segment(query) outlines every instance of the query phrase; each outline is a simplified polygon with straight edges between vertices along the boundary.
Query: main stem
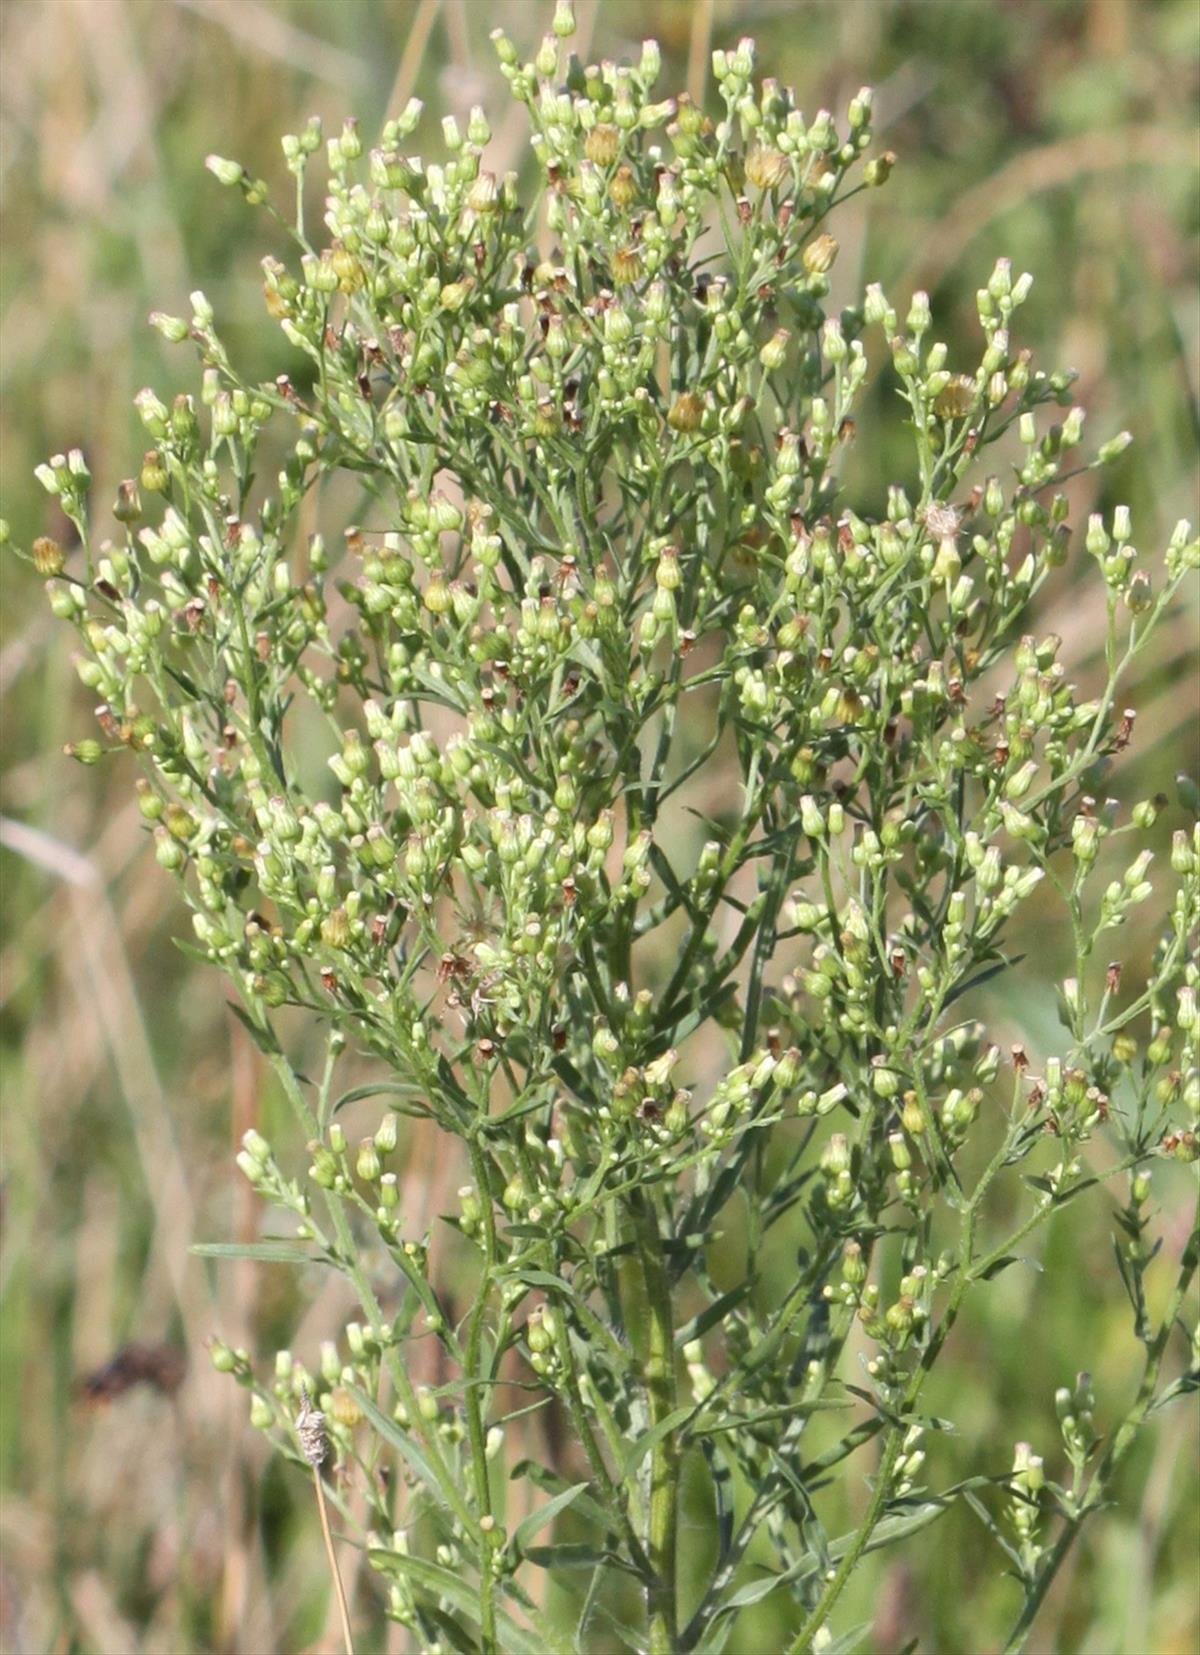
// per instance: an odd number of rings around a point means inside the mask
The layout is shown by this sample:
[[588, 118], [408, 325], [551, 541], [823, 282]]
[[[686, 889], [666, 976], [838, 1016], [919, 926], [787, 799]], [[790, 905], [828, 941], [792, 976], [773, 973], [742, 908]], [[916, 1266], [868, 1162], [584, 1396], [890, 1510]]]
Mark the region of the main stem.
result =
[[483, 1211], [485, 1254], [483, 1269], [470, 1319], [467, 1342], [465, 1402], [476, 1499], [480, 1517], [480, 1618], [483, 1655], [497, 1655], [494, 1592], [491, 1495], [482, 1399], [487, 1393], [481, 1381], [482, 1334], [487, 1302], [492, 1286], [496, 1261], [495, 1223], [486, 1162], [476, 1137], [472, 1135], [469, 1142], [472, 1165]]
[[[651, 1453], [651, 1481], [648, 1517], [647, 1550], [653, 1577], [647, 1591], [650, 1655], [674, 1655], [676, 1648], [676, 1623], [677, 1514], [679, 1461], [678, 1445], [673, 1434], [668, 1432], [655, 1443]], [[640, 1190], [632, 1196], [631, 1205], [637, 1228], [649, 1316], [648, 1338], [644, 1374], [652, 1430], [676, 1409], [673, 1313], [669, 1283], [657, 1218], [650, 1200]]]

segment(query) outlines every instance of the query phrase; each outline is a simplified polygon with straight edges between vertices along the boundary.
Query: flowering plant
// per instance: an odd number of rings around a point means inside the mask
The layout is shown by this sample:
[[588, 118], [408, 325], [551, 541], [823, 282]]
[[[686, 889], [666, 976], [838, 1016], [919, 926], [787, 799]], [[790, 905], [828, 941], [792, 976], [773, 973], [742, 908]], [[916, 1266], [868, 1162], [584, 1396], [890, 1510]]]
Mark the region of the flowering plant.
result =
[[[97, 542], [83, 456], [55, 457], [38, 474], [79, 533], [78, 561], [44, 538], [31, 549], [56, 614], [76, 627], [101, 733], [72, 747], [84, 763], [133, 752], [142, 813], [192, 912], [196, 955], [226, 972], [299, 1127], [285, 1142], [249, 1132], [237, 1161], [288, 1233], [207, 1253], [328, 1266], [346, 1278], [361, 1309], [314, 1370], [285, 1350], [267, 1375], [247, 1352], [215, 1344], [214, 1359], [251, 1391], [251, 1419], [297, 1461], [338, 1463], [328, 1494], [345, 1519], [365, 1500], [368, 1559], [387, 1582], [387, 1610], [428, 1648], [539, 1653], [589, 1646], [717, 1652], [758, 1602], [785, 1603], [790, 1650], [852, 1650], [869, 1630], [838, 1627], [839, 1600], [862, 1559], [969, 1501], [1006, 1557], [1020, 1591], [1010, 1648], [1021, 1648], [1048, 1586], [1147, 1415], [1196, 1376], [1168, 1377], [1168, 1350], [1198, 1258], [1190, 1240], [1160, 1313], [1148, 1309], [1152, 1164], [1197, 1158], [1196, 978], [1187, 944], [1200, 916], [1200, 838], [1174, 833], [1171, 896], [1154, 890], [1144, 848], [1104, 880], [1112, 849], [1153, 827], [1162, 800], [1122, 813], [1099, 790], [1135, 726], [1117, 691], [1200, 554], [1181, 523], [1154, 591], [1122, 508], [1072, 542], [1065, 480], [1120, 453], [1124, 436], [1084, 460], [1069, 375], [1039, 372], [1012, 333], [1031, 281], [1000, 262], [978, 295], [979, 359], [952, 364], [919, 292], [902, 320], [877, 285], [839, 314], [828, 307], [838, 204], [885, 181], [894, 157], [872, 152], [870, 92], [807, 121], [780, 85], [755, 79], [752, 43], [713, 56], [722, 114], [654, 94], [660, 66], [653, 42], [631, 68], [567, 58], [568, 5], [531, 64], [496, 38], [507, 84], [529, 113], [538, 190], [487, 171], [488, 121], [446, 122], [442, 163], [405, 156], [415, 103], [367, 151], [353, 120], [328, 142], [324, 236], [306, 224], [305, 184], [322, 140], [316, 122], [284, 140], [298, 261], [264, 260], [265, 300], [297, 363], [272, 384], [243, 379], [198, 292], [189, 318], [151, 318], [204, 364], [200, 399], [136, 399], [152, 446], [114, 504], [119, 536]], [[1086, 1374], [1058, 1393], [1065, 1481], [1022, 1443], [1010, 1472], [927, 1488], [925, 1386], [963, 1308], [1067, 1202], [1117, 1188], [1118, 1262], [1145, 1355], [1139, 1389], [1102, 1437]], [[969, 1012], [972, 991], [1009, 966], [1014, 920], [1050, 891], [1073, 941], [1056, 1051], [1003, 1053]], [[1091, 562], [1108, 595], [1104, 684], [1088, 698], [1069, 680], [1057, 638], [1020, 635], [1041, 585], [1073, 556]], [[912, 474], [854, 508], [839, 475], [873, 354], [886, 357], [913, 441]], [[390, 1162], [417, 1117], [460, 1146], [468, 1181], [437, 1233], [413, 1233]], [[1162, 938], [1143, 981], [1106, 960], [1101, 937], [1153, 898]], [[828, 1534], [829, 1485], [857, 1475], [855, 1456], [873, 1456], [868, 1501], [849, 1533]], [[509, 1446], [532, 1411], [554, 1418], [563, 1445], [515, 1464]], [[708, 1536], [701, 1566], [682, 1569], [677, 1535], [684, 1484]], [[265, 182], [215, 156], [214, 176], [278, 217]], [[446, 1383], [416, 1384], [409, 1353], [422, 1335], [439, 1344]], [[571, 1632], [546, 1608], [543, 1571], [578, 1591]], [[796, 1258], [787, 1292], [770, 1293], [767, 1261], [782, 1245]], [[369, 1104], [371, 1132], [352, 1144], [344, 1120]], [[1001, 1185], [1017, 1216], [998, 1224], [988, 1198]]]

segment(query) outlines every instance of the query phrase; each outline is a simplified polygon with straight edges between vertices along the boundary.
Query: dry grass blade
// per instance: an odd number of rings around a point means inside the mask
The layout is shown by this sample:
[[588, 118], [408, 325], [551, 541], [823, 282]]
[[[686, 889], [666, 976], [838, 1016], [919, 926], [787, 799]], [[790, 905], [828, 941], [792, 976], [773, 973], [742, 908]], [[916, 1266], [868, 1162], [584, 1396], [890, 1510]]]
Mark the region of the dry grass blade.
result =
[[361, 59], [289, 22], [279, 9], [255, 0], [173, 0], [176, 6], [217, 26], [263, 55], [328, 83], [351, 96], [363, 88], [367, 69]]
[[699, 105], [703, 100], [709, 65], [714, 19], [715, 0], [694, 0], [687, 61], [686, 84], [689, 95]]
[[992, 175], [960, 195], [933, 231], [921, 239], [921, 249], [896, 291], [909, 292], [918, 286], [934, 292], [974, 239], [992, 221], [1040, 193], [1076, 182], [1082, 175], [1129, 168], [1196, 165], [1195, 145], [1181, 134], [1163, 126], [1130, 127], [1111, 133], [1089, 132], [1048, 144], [1019, 155]]
[[319, 1467], [313, 1466], [313, 1476], [323, 1540], [335, 1591], [342, 1631], [345, 1655], [354, 1655], [353, 1639], [348, 1604], [339, 1569], [330, 1526], [326, 1501]]
[[433, 28], [440, 9], [441, 0], [420, 0], [407, 34], [393, 86], [386, 105], [387, 113], [391, 116], [399, 115], [412, 95]]

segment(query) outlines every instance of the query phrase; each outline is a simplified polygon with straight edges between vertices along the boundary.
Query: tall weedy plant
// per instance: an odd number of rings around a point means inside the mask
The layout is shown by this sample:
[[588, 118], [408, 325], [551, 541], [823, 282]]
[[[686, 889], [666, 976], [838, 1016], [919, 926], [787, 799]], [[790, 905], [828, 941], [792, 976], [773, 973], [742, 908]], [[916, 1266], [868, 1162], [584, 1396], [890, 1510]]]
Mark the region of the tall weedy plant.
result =
[[[1117, 691], [1199, 554], [1181, 523], [1152, 584], [1122, 508], [1072, 541], [1064, 480], [1119, 453], [1124, 435], [1084, 460], [1067, 375], [1037, 372], [1011, 331], [1031, 281], [1000, 262], [978, 296], [979, 358], [951, 363], [920, 292], [902, 320], [877, 285], [839, 315], [827, 313], [837, 204], [886, 179], [893, 157], [870, 153], [871, 94], [808, 122], [776, 82], [755, 83], [753, 44], [713, 54], [720, 118], [683, 98], [653, 101], [660, 54], [587, 69], [563, 53], [569, 5], [530, 64], [496, 37], [507, 84], [529, 115], [537, 190], [485, 170], [488, 121], [446, 122], [443, 162], [406, 158], [415, 102], [367, 152], [353, 120], [325, 145], [328, 193], [319, 237], [304, 215], [319, 126], [285, 138], [298, 261], [264, 260], [266, 308], [296, 354], [293, 373], [261, 385], [241, 377], [199, 292], [190, 319], [152, 318], [203, 362], [200, 398], [136, 399], [153, 446], [116, 501], [117, 537], [96, 542], [83, 457], [55, 458], [38, 473], [80, 535], [78, 558], [41, 539], [32, 550], [56, 613], [76, 628], [102, 734], [72, 748], [86, 764], [131, 751], [156, 852], [192, 908], [196, 954], [226, 972], [298, 1125], [278, 1144], [248, 1133], [239, 1167], [280, 1217], [284, 1238], [209, 1253], [323, 1263], [346, 1278], [362, 1310], [314, 1371], [285, 1350], [271, 1374], [220, 1343], [213, 1356], [252, 1392], [251, 1419], [297, 1461], [340, 1468], [327, 1494], [344, 1516], [365, 1502], [367, 1554], [421, 1648], [531, 1655], [575, 1649], [721, 1650], [749, 1607], [774, 1594], [790, 1651], [849, 1651], [867, 1632], [840, 1625], [840, 1599], [865, 1554], [930, 1525], [959, 1495], [974, 1507], [1015, 1576], [1013, 1649], [1021, 1648], [1048, 1587], [1150, 1411], [1192, 1383], [1168, 1363], [1198, 1248], [1156, 1266], [1173, 1284], [1150, 1295], [1153, 1162], [1197, 1158], [1196, 971], [1187, 947], [1200, 913], [1200, 839], [1181, 828], [1160, 887], [1138, 842], [1166, 801], [1120, 812], [1103, 789], [1135, 723]], [[925, 1488], [926, 1386], [963, 1309], [1062, 1207], [1082, 1196], [1116, 1202], [1117, 1262], [1145, 1362], [1137, 1392], [1101, 1426], [1086, 1375], [1064, 1379], [1053, 1463], [1018, 1444], [1011, 1473]], [[1028, 906], [1070, 935], [1056, 1050], [1001, 1052], [969, 1013], [972, 988], [1003, 969], [1013, 920]], [[1048, 638], [1021, 637], [1022, 618], [1054, 569], [1087, 563], [1108, 597], [1104, 683], [1084, 700]], [[885, 359], [912, 442], [912, 471], [855, 508], [838, 477], [872, 356]], [[457, 1213], [417, 1234], [388, 1163], [411, 1116], [433, 1121], [466, 1168]], [[1162, 937], [1144, 978], [1111, 963], [1104, 936], [1152, 898]], [[438, 1342], [446, 1384], [418, 1387], [409, 1357], [417, 1338]], [[215, 177], [284, 221], [242, 165], [212, 156]], [[841, 1484], [867, 1479], [857, 1527], [829, 1535]], [[392, 1105], [353, 1146], [339, 1110], [373, 1097]], [[303, 701], [328, 734], [328, 770], [294, 736]], [[325, 1066], [301, 1064], [294, 1007], [325, 1043]], [[699, 1545], [681, 1568], [678, 1519], [684, 1478]], [[332, 531], [352, 485], [359, 526]], [[546, 1607], [544, 1570], [575, 1594]], [[375, 1077], [343, 1093], [346, 1062]], [[513, 1465], [515, 1436], [545, 1449]]]

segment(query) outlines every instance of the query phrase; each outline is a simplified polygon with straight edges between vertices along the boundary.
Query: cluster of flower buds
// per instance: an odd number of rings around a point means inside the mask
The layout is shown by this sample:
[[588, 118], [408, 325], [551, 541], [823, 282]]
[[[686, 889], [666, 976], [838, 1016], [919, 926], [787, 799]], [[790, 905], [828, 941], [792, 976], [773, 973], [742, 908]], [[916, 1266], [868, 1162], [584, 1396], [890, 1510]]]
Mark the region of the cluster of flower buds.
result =
[[1031, 1574], [1043, 1552], [1038, 1537], [1040, 1522], [1041, 1494], [1045, 1484], [1044, 1462], [1042, 1457], [1033, 1453], [1030, 1444], [1022, 1442], [1016, 1445], [1012, 1472], [1009, 1481], [1011, 1496], [1008, 1508], [1009, 1521], [1016, 1537], [1021, 1566], [1027, 1574]]
[[1074, 1388], [1062, 1387], [1055, 1392], [1055, 1407], [1068, 1459], [1079, 1475], [1099, 1440], [1093, 1421], [1095, 1401], [1090, 1374], [1082, 1371], [1077, 1377]]

